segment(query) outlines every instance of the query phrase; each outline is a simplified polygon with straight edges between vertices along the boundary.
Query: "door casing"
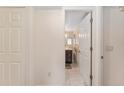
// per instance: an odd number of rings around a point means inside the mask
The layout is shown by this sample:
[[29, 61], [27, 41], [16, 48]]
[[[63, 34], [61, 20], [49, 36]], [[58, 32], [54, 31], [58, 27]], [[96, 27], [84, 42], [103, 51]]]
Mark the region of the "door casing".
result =
[[91, 58], [92, 62], [91, 60], [92, 63], [91, 70], [93, 78], [91, 86], [92, 85], [102, 85], [102, 81], [103, 71], [102, 73], [103, 69], [102, 71], [103, 63], [102, 65], [103, 59], [101, 59], [101, 56], [103, 56], [103, 35], [102, 20], [103, 20], [102, 18], [102, 14], [103, 10], [102, 12], [102, 7], [63, 7], [64, 12], [65, 11], [70, 10], [75, 10], [88, 11], [92, 12], [92, 16], [93, 20], [92, 25], [92, 49], [93, 47], [92, 56], [92, 60]]

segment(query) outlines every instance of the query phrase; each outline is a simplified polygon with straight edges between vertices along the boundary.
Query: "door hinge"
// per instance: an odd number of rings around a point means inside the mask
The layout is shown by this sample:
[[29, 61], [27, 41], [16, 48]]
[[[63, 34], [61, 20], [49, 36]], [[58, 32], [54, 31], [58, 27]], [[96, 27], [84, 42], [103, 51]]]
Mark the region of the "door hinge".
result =
[[91, 75], [90, 74], [90, 79], [93, 80], [93, 76]]
[[90, 51], [93, 51], [93, 47], [90, 47]]
[[103, 55], [102, 57], [101, 55], [101, 59], [104, 59]]
[[93, 22], [93, 18], [91, 18], [90, 20], [91, 24]]

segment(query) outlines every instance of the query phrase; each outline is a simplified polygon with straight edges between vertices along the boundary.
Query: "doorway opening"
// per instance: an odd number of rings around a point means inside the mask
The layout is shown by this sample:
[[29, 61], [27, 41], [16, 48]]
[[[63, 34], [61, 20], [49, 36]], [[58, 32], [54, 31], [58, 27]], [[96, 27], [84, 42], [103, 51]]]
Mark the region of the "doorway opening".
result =
[[73, 10], [65, 10], [65, 77], [66, 85], [70, 85], [75, 86], [75, 85], [79, 86], [92, 85], [92, 13], [91, 11]]

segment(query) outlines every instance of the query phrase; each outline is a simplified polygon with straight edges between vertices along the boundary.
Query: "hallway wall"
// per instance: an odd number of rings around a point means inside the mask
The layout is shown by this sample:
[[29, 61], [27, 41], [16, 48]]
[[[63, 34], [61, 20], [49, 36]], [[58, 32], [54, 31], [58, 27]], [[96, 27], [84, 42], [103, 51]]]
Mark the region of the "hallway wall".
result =
[[48, 7], [47, 8], [43, 7], [39, 8], [36, 7], [34, 10], [34, 30], [33, 34], [34, 38], [34, 74], [34, 85], [64, 85], [65, 79], [64, 81], [65, 76], [65, 72], [64, 67], [65, 67], [64, 52], [64, 17], [63, 12], [61, 8], [56, 8], [52, 7], [52, 9]]
[[104, 85], [124, 85], [124, 12], [120, 12], [119, 8], [117, 7], [104, 7]]

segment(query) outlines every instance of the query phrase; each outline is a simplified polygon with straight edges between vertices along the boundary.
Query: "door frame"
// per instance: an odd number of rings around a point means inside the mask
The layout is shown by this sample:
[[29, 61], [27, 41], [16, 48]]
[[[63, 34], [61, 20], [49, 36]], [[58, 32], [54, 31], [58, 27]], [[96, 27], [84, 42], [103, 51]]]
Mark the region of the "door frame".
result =
[[63, 7], [64, 13], [66, 12], [64, 11], [71, 10], [76, 10], [87, 11], [92, 12], [92, 17], [93, 19], [91, 31], [92, 36], [91, 39], [92, 39], [91, 42], [93, 50], [91, 53], [91, 73], [93, 80], [91, 81], [91, 85], [102, 85], [103, 81], [103, 59], [100, 58], [103, 56], [103, 26], [101, 25], [103, 25], [102, 21], [103, 23], [102, 19], [103, 21], [103, 16], [102, 11], [103, 13], [103, 8], [98, 6], [99, 7]]

